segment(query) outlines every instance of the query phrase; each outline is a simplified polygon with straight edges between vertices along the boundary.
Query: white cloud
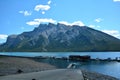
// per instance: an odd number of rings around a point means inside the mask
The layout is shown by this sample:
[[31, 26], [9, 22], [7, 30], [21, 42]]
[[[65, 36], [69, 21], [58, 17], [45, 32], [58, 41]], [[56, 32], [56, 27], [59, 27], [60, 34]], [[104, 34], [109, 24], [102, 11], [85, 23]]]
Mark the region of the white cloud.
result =
[[0, 35], [0, 39], [6, 39], [8, 36], [9, 35], [1, 34]]
[[51, 4], [51, 0], [50, 0], [46, 3], [49, 5]]
[[[31, 26], [37, 26], [42, 23], [55, 23], [53, 24], [57, 23], [57, 21], [50, 18], [42, 18], [38, 19], [34, 19], [33, 21], [31, 21], [25, 23]], [[84, 26], [83, 22], [79, 21], [76, 21], [72, 23], [68, 23], [67, 21], [58, 21], [58, 23], [59, 23], [72, 26], [73, 25], [75, 25]]]
[[95, 25], [88, 25], [90, 26], [88, 27], [95, 28]]
[[45, 10], [46, 11], [50, 9], [50, 6], [48, 5], [43, 5], [39, 4], [41, 5], [36, 5], [34, 9], [36, 11], [42, 10], [43, 12]]
[[120, 38], [120, 32], [117, 30], [102, 30], [102, 32], [104, 32], [115, 37]]
[[23, 16], [28, 16], [32, 15], [32, 12], [26, 11], [20, 11], [18, 12], [25, 15]]
[[64, 21], [60, 21], [59, 23], [72, 26], [73, 25], [85, 26], [84, 25], [84, 23], [80, 21], [76, 21], [72, 23], [71, 23]]
[[93, 28], [100, 28], [100, 26], [93, 25], [89, 25], [88, 27]]
[[48, 0], [47, 4], [46, 5], [40, 4], [35, 6], [34, 10], [37, 11], [41, 11], [41, 14], [45, 14], [45, 11], [47, 11], [51, 8], [50, 5], [52, 1], [50, 0]]
[[45, 14], [45, 11], [42, 11], [42, 14]]
[[104, 19], [98, 18], [94, 20], [96, 21], [95, 22], [99, 23], [100, 22]]
[[120, 2], [120, 0], [113, 0], [113, 2]]
[[31, 26], [37, 26], [41, 23], [56, 23], [56, 20], [46, 18], [42, 19], [41, 18], [39, 19], [35, 19], [32, 21], [31, 21], [25, 23]]

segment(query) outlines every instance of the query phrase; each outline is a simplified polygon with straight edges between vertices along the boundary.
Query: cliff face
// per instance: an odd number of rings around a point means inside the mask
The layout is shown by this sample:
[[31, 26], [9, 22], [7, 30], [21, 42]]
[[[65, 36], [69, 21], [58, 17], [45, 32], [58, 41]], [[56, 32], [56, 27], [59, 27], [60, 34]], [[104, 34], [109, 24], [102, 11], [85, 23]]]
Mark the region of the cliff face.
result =
[[120, 51], [120, 40], [107, 34], [97, 30], [84, 26], [79, 26], [75, 25], [73, 26], [69, 26], [62, 24], [58, 23], [57, 25], [50, 23], [48, 24], [41, 24], [36, 28], [32, 31], [28, 32], [23, 32], [22, 34], [9, 36], [7, 39], [6, 43], [0, 45], [0, 51], [41, 51], [39, 52], [44, 51], [78, 51]]

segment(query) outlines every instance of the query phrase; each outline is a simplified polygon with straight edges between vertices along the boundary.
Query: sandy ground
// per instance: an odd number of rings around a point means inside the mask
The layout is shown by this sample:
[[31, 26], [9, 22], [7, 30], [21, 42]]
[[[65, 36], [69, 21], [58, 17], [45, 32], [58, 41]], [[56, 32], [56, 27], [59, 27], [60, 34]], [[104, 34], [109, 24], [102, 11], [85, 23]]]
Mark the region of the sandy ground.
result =
[[81, 70], [71, 69], [58, 69], [54, 70], [50, 70], [38, 72], [29, 73], [16, 75], [13, 75], [0, 77], [0, 80], [84, 80], [82, 75]]
[[119, 80], [113, 77], [108, 76], [93, 72], [83, 71], [82, 69], [82, 71], [79, 69], [56, 69], [52, 70], [49, 70], [37, 72], [25, 73], [13, 75], [3, 76], [0, 77], [0, 80]]
[[31, 72], [41, 71], [45, 70], [56, 69], [56, 67], [48, 64], [44, 63], [37, 62], [31, 59], [26, 58], [12, 57], [0, 56], [0, 75], [6, 75], [19, 73], [19, 71], [18, 71], [19, 69], [22, 73]]

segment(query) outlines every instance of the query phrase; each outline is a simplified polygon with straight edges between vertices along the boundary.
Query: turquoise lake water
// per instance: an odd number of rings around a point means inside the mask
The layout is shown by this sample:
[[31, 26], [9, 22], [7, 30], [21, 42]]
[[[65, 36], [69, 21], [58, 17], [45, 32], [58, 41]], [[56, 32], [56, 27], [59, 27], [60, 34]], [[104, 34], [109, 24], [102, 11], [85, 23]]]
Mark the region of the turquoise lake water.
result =
[[[117, 57], [120, 57], [120, 52], [1, 52], [0, 55], [6, 55], [21, 56], [26, 56], [30, 57], [39, 56], [45, 56], [56, 57], [60, 58], [58, 57], [68, 57], [70, 55], [90, 55], [92, 59], [93, 57], [94, 59], [96, 58], [105, 59], [109, 58], [114, 59]], [[112, 61], [114, 62], [102, 62], [104, 61], [100, 62], [93, 61], [87, 62], [86, 62], [77, 61], [73, 62], [78, 64], [76, 67], [76, 68], [81, 69], [85, 69], [91, 71], [93, 71], [108, 75], [119, 78], [120, 80], [120, 62]], [[42, 59], [38, 61], [42, 62], [49, 63], [56, 66], [60, 68], [65, 68], [67, 67], [69, 63], [74, 63], [71, 61], [66, 60], [62, 60], [46, 59]]]

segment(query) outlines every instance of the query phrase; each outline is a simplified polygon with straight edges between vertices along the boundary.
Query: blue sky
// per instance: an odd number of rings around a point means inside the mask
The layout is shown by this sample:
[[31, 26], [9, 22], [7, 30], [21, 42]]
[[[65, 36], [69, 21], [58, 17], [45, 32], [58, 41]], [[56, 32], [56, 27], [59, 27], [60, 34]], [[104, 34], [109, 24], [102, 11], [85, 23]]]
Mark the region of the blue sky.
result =
[[116, 37], [120, 39], [120, 0], [0, 0], [0, 43], [5, 42], [8, 35], [17, 34], [19, 34], [25, 31], [30, 31], [34, 29], [34, 27], [36, 27], [41, 23], [49, 23], [47, 22], [56, 23], [62, 23], [68, 25], [72, 25], [76, 24], [82, 26], [84, 26], [85, 25], [95, 29], [100, 30]]

